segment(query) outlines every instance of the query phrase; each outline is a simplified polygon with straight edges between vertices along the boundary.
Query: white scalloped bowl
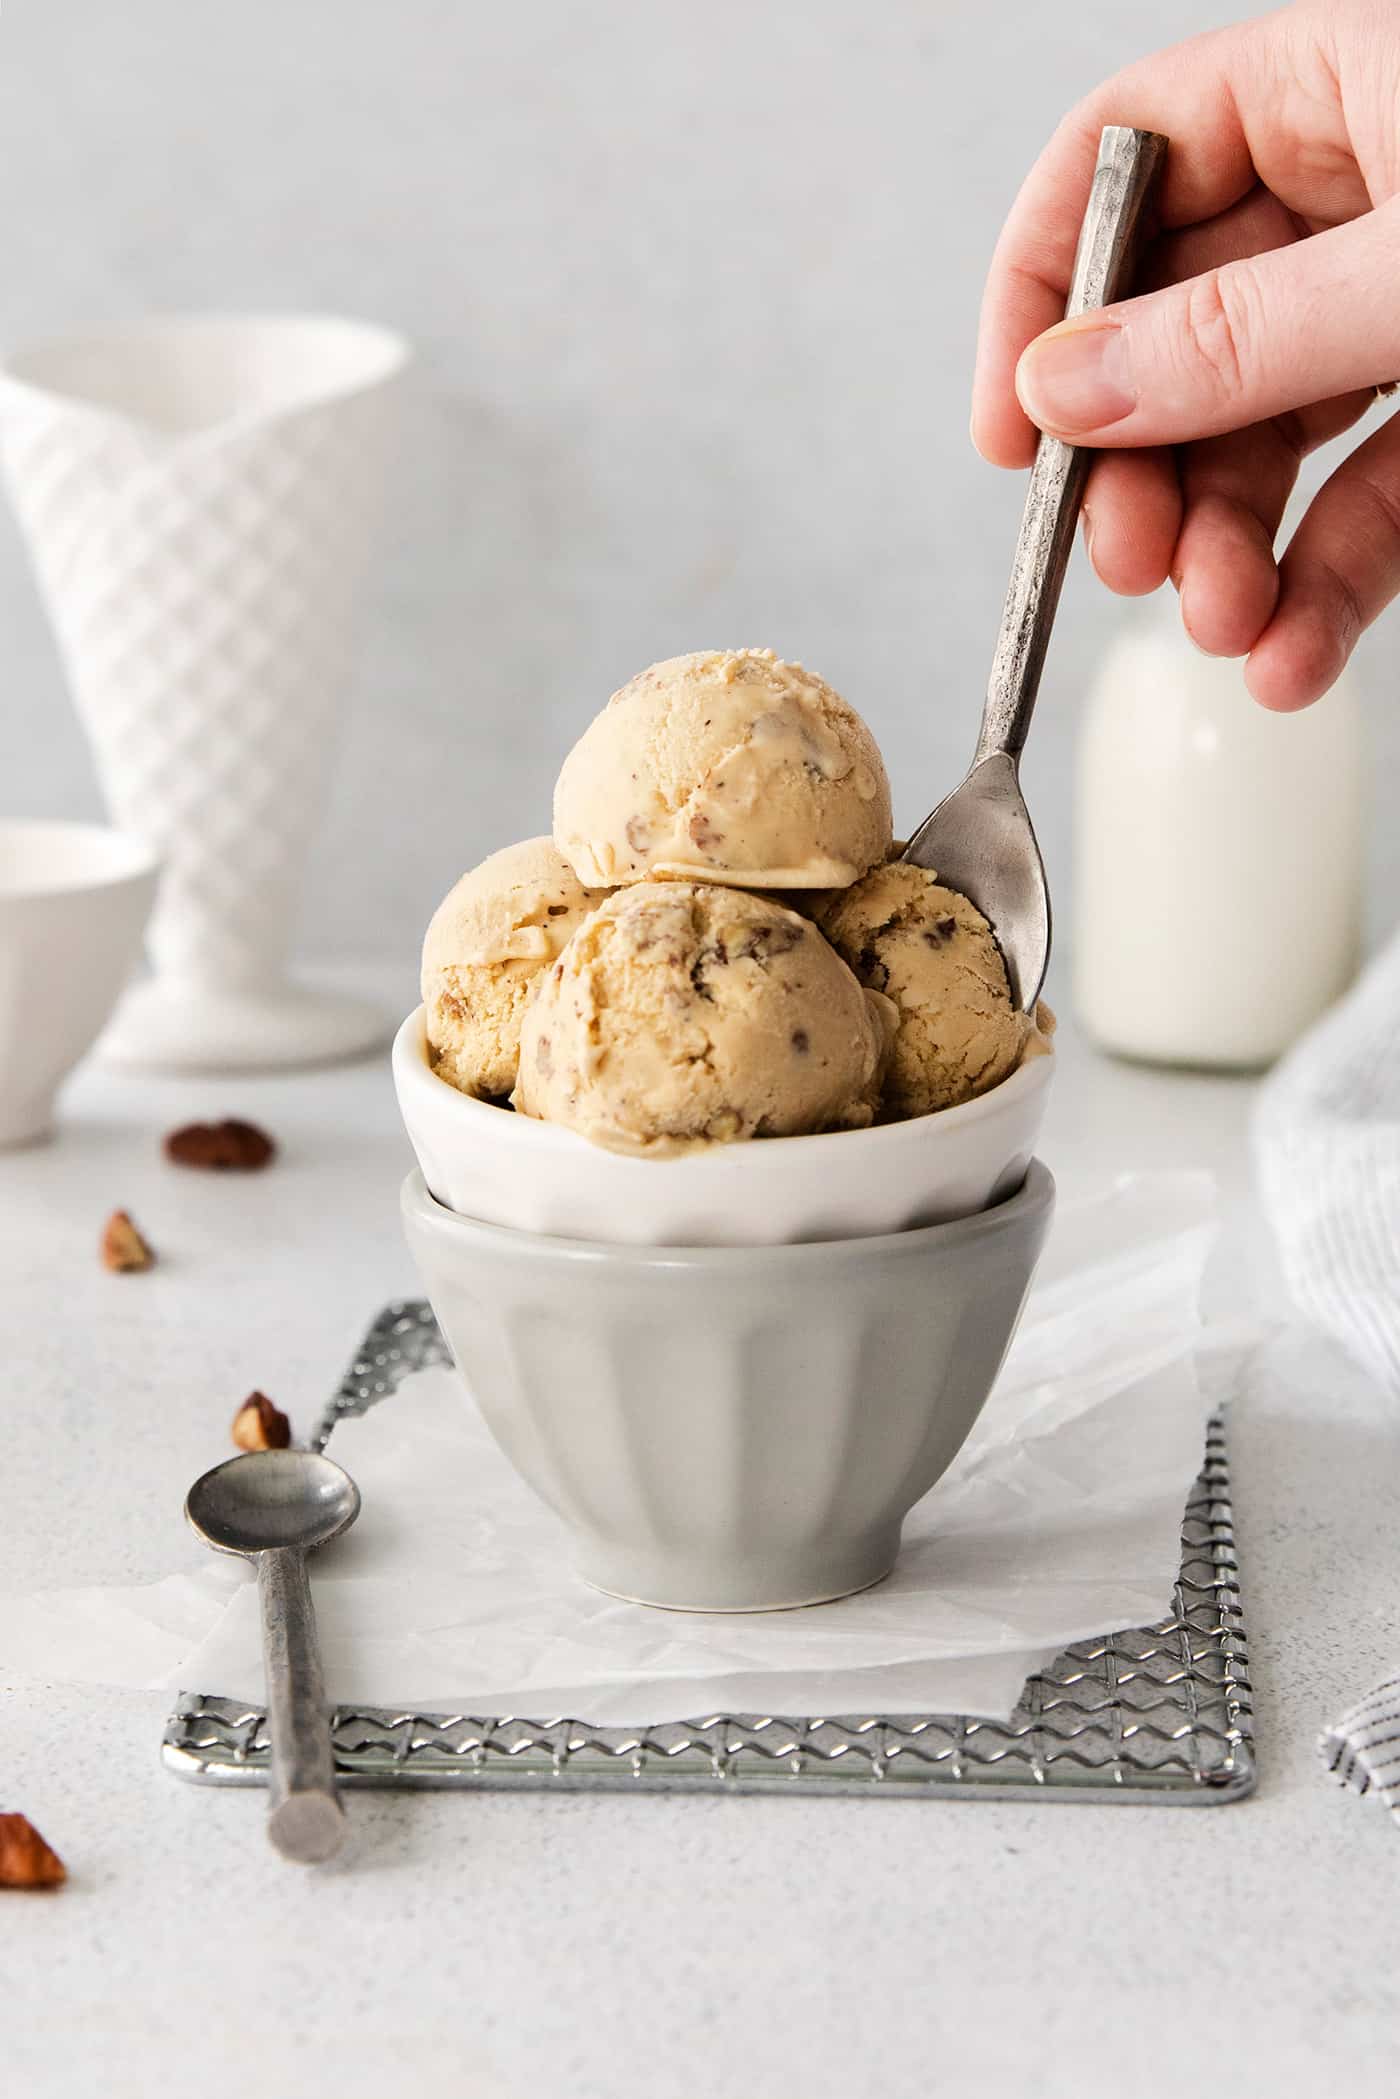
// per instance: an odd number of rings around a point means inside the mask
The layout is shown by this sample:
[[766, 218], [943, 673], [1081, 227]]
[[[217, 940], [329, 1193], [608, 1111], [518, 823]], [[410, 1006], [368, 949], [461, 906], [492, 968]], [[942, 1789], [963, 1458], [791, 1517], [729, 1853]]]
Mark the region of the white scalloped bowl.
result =
[[615, 1154], [569, 1131], [467, 1096], [438, 1077], [429, 1064], [422, 1006], [404, 1021], [393, 1044], [392, 1065], [401, 1112], [430, 1194], [449, 1210], [487, 1224], [567, 1238], [658, 1247], [778, 1245], [879, 1235], [971, 1216], [1018, 1189], [1035, 1150], [1055, 1063], [1054, 1054], [1032, 1054], [1000, 1085], [966, 1103], [922, 1118], [860, 1130], [728, 1144], [673, 1158], [647, 1159]]

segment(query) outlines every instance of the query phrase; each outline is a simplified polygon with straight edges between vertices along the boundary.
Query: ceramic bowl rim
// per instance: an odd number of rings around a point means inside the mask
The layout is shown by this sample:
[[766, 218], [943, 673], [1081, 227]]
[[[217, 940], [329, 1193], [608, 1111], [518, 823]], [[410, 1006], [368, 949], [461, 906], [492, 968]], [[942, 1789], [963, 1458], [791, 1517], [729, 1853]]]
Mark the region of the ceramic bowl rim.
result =
[[[431, 1090], [433, 1111], [457, 1118], [462, 1134], [475, 1125], [483, 1137], [489, 1133], [481, 1118], [492, 1117], [491, 1137], [579, 1158], [617, 1160], [653, 1171], [669, 1167], [699, 1173], [719, 1167], [737, 1171], [772, 1172], [775, 1155], [786, 1158], [800, 1145], [802, 1158], [813, 1165], [824, 1159], [833, 1167], [855, 1165], [854, 1145], [859, 1141], [868, 1155], [918, 1140], [937, 1141], [936, 1131], [950, 1134], [991, 1117], [1048, 1086], [1055, 1069], [1054, 1049], [1027, 1057], [999, 1084], [963, 1103], [924, 1116], [862, 1128], [772, 1138], [649, 1159], [637, 1154], [612, 1152], [569, 1130], [533, 1117], [506, 1113], [495, 1103], [478, 1099], [440, 1079], [427, 1061], [426, 1009], [420, 1002], [397, 1029], [390, 1054], [397, 1082]], [[508, 1139], [500, 1125], [508, 1120], [513, 1134]]]
[[0, 817], [0, 849], [7, 841], [28, 839], [77, 848], [78, 857], [87, 862], [63, 877], [8, 876], [0, 853], [0, 908], [56, 900], [76, 900], [144, 881], [159, 873], [160, 859], [154, 847], [131, 831], [99, 823], [64, 819]]
[[653, 1245], [580, 1239], [491, 1224], [450, 1209], [431, 1194], [421, 1168], [414, 1166], [401, 1185], [401, 1208], [435, 1230], [455, 1234], [466, 1259], [476, 1249], [519, 1260], [543, 1260], [628, 1271], [676, 1270], [717, 1275], [750, 1274], [757, 1264], [791, 1269], [862, 1260], [887, 1261], [893, 1256], [928, 1256], [1001, 1236], [1052, 1208], [1055, 1197], [1055, 1179], [1043, 1162], [1034, 1157], [1019, 1188], [1003, 1200], [970, 1216], [878, 1234], [761, 1245]]

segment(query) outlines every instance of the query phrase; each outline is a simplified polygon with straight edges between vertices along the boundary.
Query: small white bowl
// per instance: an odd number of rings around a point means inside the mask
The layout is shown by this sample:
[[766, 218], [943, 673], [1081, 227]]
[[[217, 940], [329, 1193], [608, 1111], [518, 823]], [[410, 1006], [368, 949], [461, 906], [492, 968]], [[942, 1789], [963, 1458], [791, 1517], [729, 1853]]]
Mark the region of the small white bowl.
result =
[[436, 1076], [429, 1061], [421, 1006], [401, 1025], [391, 1060], [400, 1109], [429, 1190], [439, 1203], [462, 1216], [514, 1230], [608, 1243], [674, 1247], [783, 1245], [888, 1234], [916, 1225], [939, 1224], [978, 1213], [1019, 1188], [1034, 1153], [1054, 1064], [1053, 1054], [1032, 1055], [1002, 1084], [965, 1104], [922, 1118], [860, 1130], [729, 1144], [674, 1158], [644, 1159], [612, 1153], [565, 1129], [469, 1097]]
[[64, 821], [0, 821], [0, 1148], [36, 1141], [51, 1134], [55, 1091], [100, 1032], [135, 961], [156, 889], [158, 867], [155, 853], [136, 837], [103, 827]]

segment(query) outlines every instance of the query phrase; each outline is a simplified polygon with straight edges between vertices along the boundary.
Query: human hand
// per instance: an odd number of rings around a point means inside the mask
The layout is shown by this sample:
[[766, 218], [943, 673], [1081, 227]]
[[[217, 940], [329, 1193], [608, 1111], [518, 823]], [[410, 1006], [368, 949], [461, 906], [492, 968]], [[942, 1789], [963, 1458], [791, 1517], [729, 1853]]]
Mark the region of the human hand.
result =
[[[1203, 36], [1125, 69], [1065, 119], [1023, 186], [997, 246], [983, 303], [971, 428], [986, 458], [1009, 468], [1029, 465], [1039, 429], [1098, 449], [1083, 504], [1086, 541], [1096, 573], [1117, 593], [1145, 594], [1172, 576], [1188, 633], [1207, 653], [1247, 657], [1246, 682], [1264, 706], [1288, 711], [1310, 704], [1333, 683], [1361, 633], [1400, 590], [1400, 417], [1387, 422], [1358, 446], [1319, 490], [1280, 561], [1273, 545], [1302, 457], [1352, 426], [1400, 365], [1400, 9], [1397, 0], [1304, 0], [1282, 12]], [[1172, 141], [1160, 198], [1161, 234], [1144, 261], [1145, 294], [1060, 324], [1101, 128], [1109, 122], [1162, 131]]]

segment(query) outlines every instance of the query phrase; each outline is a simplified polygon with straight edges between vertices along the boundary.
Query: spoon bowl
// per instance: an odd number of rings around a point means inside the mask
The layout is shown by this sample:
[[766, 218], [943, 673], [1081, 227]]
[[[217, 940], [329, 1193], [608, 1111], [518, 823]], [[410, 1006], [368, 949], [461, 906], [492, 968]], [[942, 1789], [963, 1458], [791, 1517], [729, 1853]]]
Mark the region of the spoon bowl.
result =
[[244, 1556], [286, 1547], [305, 1551], [323, 1544], [348, 1528], [360, 1512], [360, 1492], [346, 1472], [327, 1457], [311, 1452], [288, 1449], [244, 1454], [223, 1463], [204, 1474], [189, 1491], [185, 1507], [190, 1525], [216, 1550]]
[[1015, 759], [1002, 751], [976, 762], [962, 783], [928, 817], [905, 849], [904, 860], [933, 871], [944, 885], [966, 896], [993, 928], [1006, 966], [1012, 1003], [1019, 1010], [1033, 1013], [1048, 966], [1051, 936], [1051, 908], [1044, 863], [1019, 783]]

